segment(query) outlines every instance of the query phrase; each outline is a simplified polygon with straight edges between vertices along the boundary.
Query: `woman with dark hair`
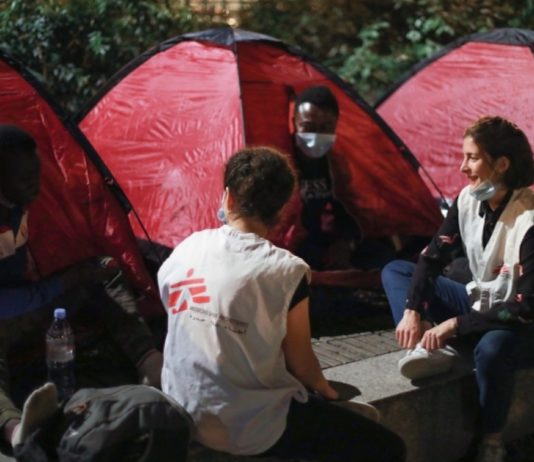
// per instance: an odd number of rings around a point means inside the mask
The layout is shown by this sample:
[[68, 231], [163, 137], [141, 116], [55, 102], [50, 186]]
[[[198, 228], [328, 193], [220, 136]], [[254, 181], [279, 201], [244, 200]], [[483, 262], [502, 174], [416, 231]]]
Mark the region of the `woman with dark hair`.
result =
[[243, 149], [228, 160], [225, 167], [223, 202], [219, 215], [225, 224], [219, 228], [194, 233], [180, 244], [159, 270], [158, 279], [162, 298], [168, 312], [168, 333], [165, 344], [162, 389], [186, 408], [196, 423], [198, 441], [211, 448], [235, 454], [283, 457], [301, 457], [324, 461], [404, 461], [404, 444], [396, 435], [370, 419], [331, 403], [339, 396], [323, 375], [311, 346], [308, 313], [308, 284], [311, 271], [304, 261], [285, 250], [276, 247], [265, 238], [269, 230], [277, 221], [294, 188], [295, 176], [285, 156], [269, 148]]
[[[400, 345], [410, 350], [399, 363], [401, 373], [412, 380], [448, 370], [454, 352], [445, 345], [449, 337], [474, 333], [478, 334], [474, 355], [479, 390], [481, 437], [477, 461], [503, 461], [505, 455], [502, 433], [510, 406], [515, 370], [534, 366], [534, 238], [534, 194], [528, 187], [534, 183], [534, 164], [532, 150], [524, 133], [514, 124], [500, 117], [483, 117], [464, 132], [462, 172], [470, 183], [461, 191], [438, 232], [420, 256], [417, 264], [401, 261], [391, 262], [382, 272], [383, 283], [397, 327], [396, 334]], [[465, 285], [439, 275], [455, 253], [463, 248], [474, 280]]]

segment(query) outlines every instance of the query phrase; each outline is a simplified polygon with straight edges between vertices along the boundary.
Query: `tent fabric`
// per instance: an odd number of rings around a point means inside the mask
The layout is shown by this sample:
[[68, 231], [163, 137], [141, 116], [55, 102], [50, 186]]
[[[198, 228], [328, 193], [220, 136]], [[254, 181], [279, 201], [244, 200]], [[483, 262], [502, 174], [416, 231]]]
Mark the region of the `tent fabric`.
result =
[[[97, 104], [81, 125], [127, 194], [152, 239], [156, 242], [172, 246], [178, 229], [182, 238], [199, 229], [213, 226], [215, 213], [222, 197], [221, 166], [228, 156], [242, 145], [243, 131], [239, 86], [235, 54], [230, 49], [194, 41], [183, 43], [187, 46], [174, 46], [154, 55], [125, 78]], [[136, 236], [143, 238], [144, 234], [136, 222], [132, 220]]]
[[[374, 111], [347, 85], [336, 76], [301, 52], [265, 35], [225, 28], [190, 34], [169, 40], [139, 57], [118, 73], [79, 117], [79, 126], [94, 145], [125, 191], [153, 240], [158, 244], [172, 248], [193, 231], [218, 225], [216, 214], [222, 195], [222, 167], [231, 154], [244, 146], [270, 145], [289, 153], [293, 152], [292, 136], [290, 132], [291, 102], [295, 94], [307, 87], [320, 84], [329, 86], [338, 99], [341, 112], [332, 159], [337, 195], [360, 221], [367, 236], [374, 237], [394, 234], [431, 235], [442, 220], [437, 205], [418, 174], [413, 156]], [[292, 222], [286, 221], [278, 236], [283, 235]], [[143, 238], [141, 230], [134, 225], [136, 236]], [[299, 209], [295, 202], [292, 215]]]
[[[41, 190], [38, 198], [30, 205], [29, 226], [29, 248], [39, 274], [43, 277], [88, 258], [99, 255], [110, 255], [118, 260], [134, 286], [149, 297], [156, 297], [155, 287], [146, 270], [128, 221], [127, 214], [107, 183], [114, 185], [114, 179], [105, 168], [89, 143], [76, 125], [63, 121], [67, 119], [32, 75], [17, 62], [6, 55], [0, 55], [0, 123], [16, 125], [33, 136], [36, 142], [41, 161]], [[105, 177], [97, 167], [97, 163], [104, 171]], [[149, 303], [149, 312], [155, 308]]]
[[377, 111], [403, 140], [435, 182], [447, 199], [454, 199], [465, 184], [465, 177], [458, 172], [462, 158], [462, 142], [464, 130], [481, 116], [490, 115], [500, 115], [514, 122], [525, 131], [530, 140], [534, 140], [534, 113], [532, 109], [534, 101], [534, 59], [533, 54], [534, 32], [520, 29], [501, 29], [488, 33], [467, 36], [451, 44], [432, 57], [418, 64], [389, 91], [377, 104]]

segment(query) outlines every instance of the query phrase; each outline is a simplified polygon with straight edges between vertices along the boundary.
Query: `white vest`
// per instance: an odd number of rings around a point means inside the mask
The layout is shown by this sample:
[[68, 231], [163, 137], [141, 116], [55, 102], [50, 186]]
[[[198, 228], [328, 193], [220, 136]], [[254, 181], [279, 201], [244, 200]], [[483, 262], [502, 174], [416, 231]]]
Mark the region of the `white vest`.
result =
[[309, 275], [309, 268], [303, 260], [251, 233], [242, 233], [226, 225], [221, 228], [194, 233], [177, 247], [159, 270], [158, 279], [161, 295], [168, 314], [168, 332], [165, 344], [162, 377], [162, 389], [180, 403], [192, 416], [197, 426], [197, 439], [206, 446], [235, 454], [259, 454], [274, 445], [285, 429], [287, 412], [292, 398], [307, 401], [306, 389], [287, 370], [281, 344], [286, 334], [286, 322], [289, 305], [297, 287], [304, 275]]
[[459, 223], [461, 236], [469, 262], [470, 268], [473, 275], [473, 281], [468, 284], [467, 288], [472, 304], [472, 308], [479, 311], [487, 311], [494, 303], [510, 301], [515, 297], [516, 293], [517, 280], [520, 275], [520, 247], [526, 233], [534, 224], [534, 193], [527, 188], [514, 191], [510, 200], [503, 211], [485, 248], [482, 247], [482, 241], [484, 222], [484, 217], [479, 216], [480, 203], [469, 194], [469, 187], [465, 187], [461, 192], [458, 199]]

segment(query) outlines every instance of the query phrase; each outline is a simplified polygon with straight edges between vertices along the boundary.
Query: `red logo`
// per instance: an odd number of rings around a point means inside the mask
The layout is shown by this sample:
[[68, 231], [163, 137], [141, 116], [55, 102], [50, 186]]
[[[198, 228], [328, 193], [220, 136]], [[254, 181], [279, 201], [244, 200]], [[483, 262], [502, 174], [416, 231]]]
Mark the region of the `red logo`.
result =
[[187, 271], [185, 280], [175, 283], [170, 286], [171, 291], [168, 300], [168, 306], [172, 313], [175, 314], [187, 310], [192, 303], [200, 304], [209, 303], [210, 301], [210, 296], [204, 295], [207, 291], [204, 278], [192, 278], [194, 269], [192, 268]]

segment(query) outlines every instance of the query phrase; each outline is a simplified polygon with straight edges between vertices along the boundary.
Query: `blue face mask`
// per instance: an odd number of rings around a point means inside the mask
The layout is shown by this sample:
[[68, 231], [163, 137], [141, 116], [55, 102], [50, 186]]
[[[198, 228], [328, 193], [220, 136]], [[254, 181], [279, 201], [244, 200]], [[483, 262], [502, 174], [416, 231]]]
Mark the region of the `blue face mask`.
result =
[[221, 207], [220, 207], [217, 212], [217, 219], [224, 224], [227, 224], [227, 220], [226, 215], [223, 208]]
[[477, 200], [482, 202], [490, 199], [494, 196], [497, 191], [496, 186], [488, 179], [486, 179], [477, 186], [468, 192], [470, 195]]
[[226, 198], [226, 194], [228, 193], [228, 188], [225, 188], [222, 199], [221, 200], [221, 204], [218, 210], [216, 215], [218, 220], [224, 224], [228, 224], [227, 216], [226, 215], [223, 206], [224, 202]]

